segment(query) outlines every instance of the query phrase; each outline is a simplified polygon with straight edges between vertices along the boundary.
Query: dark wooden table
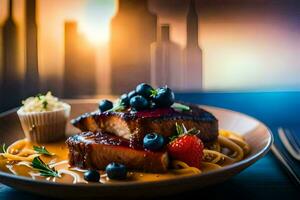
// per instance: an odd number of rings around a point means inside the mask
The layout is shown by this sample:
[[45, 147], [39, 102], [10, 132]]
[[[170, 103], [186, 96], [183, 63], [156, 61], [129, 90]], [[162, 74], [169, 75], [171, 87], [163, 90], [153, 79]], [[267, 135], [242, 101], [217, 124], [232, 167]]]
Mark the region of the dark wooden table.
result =
[[[225, 199], [229, 198], [234, 199], [278, 199], [282, 200], [295, 199], [300, 199], [300, 189], [293, 184], [278, 162], [270, 152], [263, 158], [236, 176], [223, 183], [205, 188], [187, 192], [171, 196], [160, 198], [163, 199], [201, 199], [209, 197], [212, 199]], [[190, 102], [203, 104], [222, 107], [246, 113], [255, 117], [267, 124], [276, 135], [276, 130], [279, 126], [292, 127], [300, 127], [300, 92], [243, 92], [241, 93], [180, 93], [176, 94], [177, 99]], [[0, 184], [0, 200], [15, 200], [44, 199], [50, 199], [15, 190], [14, 189]]]

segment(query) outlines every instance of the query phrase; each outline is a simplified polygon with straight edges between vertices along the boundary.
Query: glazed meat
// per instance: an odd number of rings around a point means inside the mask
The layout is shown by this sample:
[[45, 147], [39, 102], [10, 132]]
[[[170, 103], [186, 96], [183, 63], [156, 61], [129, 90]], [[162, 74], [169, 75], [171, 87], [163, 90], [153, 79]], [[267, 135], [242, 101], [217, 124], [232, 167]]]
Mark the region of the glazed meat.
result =
[[95, 133], [91, 132], [86, 132], [76, 135], [72, 136], [67, 139], [66, 144], [68, 145], [69, 153], [69, 165], [85, 169], [104, 169], [109, 163], [114, 162], [121, 163], [125, 165], [128, 169], [132, 169], [139, 170], [147, 172], [155, 172], [159, 173], [166, 172], [168, 167], [168, 156], [166, 150], [155, 152], [146, 151], [139, 145], [134, 145], [137, 147], [134, 149], [129, 146], [129, 140], [113, 135], [103, 133], [99, 132]]
[[129, 110], [121, 112], [105, 112], [101, 113], [97, 112], [83, 115], [71, 121], [73, 125], [83, 131], [90, 131], [94, 132], [98, 131], [107, 132], [129, 140], [130, 142], [130, 146], [135, 148], [135, 144], [141, 144], [144, 136], [148, 133], [154, 132], [168, 137], [172, 135], [176, 132], [175, 123], [184, 124], [187, 129], [195, 128], [201, 131], [198, 135], [203, 142], [211, 142], [217, 139], [218, 133], [218, 121], [212, 114], [202, 109], [195, 105], [189, 105], [191, 109], [188, 111], [177, 111], [172, 108], [160, 108], [136, 112], [133, 112]]

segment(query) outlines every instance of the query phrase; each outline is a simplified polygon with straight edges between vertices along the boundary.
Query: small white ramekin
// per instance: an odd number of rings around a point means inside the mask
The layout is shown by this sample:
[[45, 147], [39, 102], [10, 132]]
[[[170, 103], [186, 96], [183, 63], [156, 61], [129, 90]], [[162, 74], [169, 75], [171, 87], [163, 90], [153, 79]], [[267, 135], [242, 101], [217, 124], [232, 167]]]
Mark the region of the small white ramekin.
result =
[[65, 138], [66, 128], [67, 122], [70, 115], [71, 107], [69, 104], [63, 103], [63, 108], [58, 110], [53, 111], [39, 112], [24, 112], [22, 107], [17, 111], [23, 130], [25, 134], [26, 138], [33, 142], [42, 143], [53, 142]]

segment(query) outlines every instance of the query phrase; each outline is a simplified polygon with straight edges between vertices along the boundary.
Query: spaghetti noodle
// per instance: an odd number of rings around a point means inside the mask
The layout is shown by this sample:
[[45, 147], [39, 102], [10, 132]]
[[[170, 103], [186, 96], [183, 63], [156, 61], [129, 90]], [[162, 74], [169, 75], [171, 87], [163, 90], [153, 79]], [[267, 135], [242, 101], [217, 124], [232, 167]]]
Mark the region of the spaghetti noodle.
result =
[[5, 152], [1, 153], [0, 155], [4, 157], [9, 161], [31, 161], [36, 157], [40, 156], [40, 154], [39, 154], [32, 149], [31, 150], [28, 146], [27, 148], [28, 141], [27, 139], [23, 139], [15, 142], [8, 147]]

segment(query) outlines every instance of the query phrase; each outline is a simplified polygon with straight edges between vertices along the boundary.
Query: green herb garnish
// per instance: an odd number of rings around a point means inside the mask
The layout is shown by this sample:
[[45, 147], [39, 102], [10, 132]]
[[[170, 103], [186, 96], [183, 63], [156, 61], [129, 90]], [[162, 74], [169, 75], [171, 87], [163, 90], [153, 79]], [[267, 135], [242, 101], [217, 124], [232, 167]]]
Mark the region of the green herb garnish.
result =
[[185, 124], [180, 125], [177, 123], [175, 124], [176, 128], [176, 131], [177, 135], [181, 135], [185, 133], [184, 132], [186, 131], [186, 129], [184, 125]]
[[151, 93], [150, 97], [154, 97], [157, 96], [158, 93], [158, 89], [154, 89], [150, 91], [152, 92]]
[[172, 141], [178, 137], [179, 137], [184, 134], [195, 134], [199, 133], [199, 130], [195, 129], [197, 128], [192, 128], [188, 130], [186, 128], [184, 124], [179, 125], [178, 123], [175, 124], [176, 128], [176, 134], [173, 135], [169, 137], [170, 141]]
[[183, 125], [179, 125], [177, 122], [175, 125], [176, 131], [177, 132], [173, 135], [169, 137], [170, 141], [172, 141], [176, 139], [178, 137], [186, 132], [186, 129], [184, 125], [182, 124]]
[[122, 103], [120, 99], [114, 104], [113, 108], [110, 109], [105, 112], [110, 112], [121, 111], [125, 109], [126, 107], [123, 102]]
[[46, 109], [48, 104], [47, 100], [43, 100], [42, 105], [43, 103], [43, 108]]
[[7, 148], [5, 142], [1, 147], [1, 151], [2, 153], [6, 153], [7, 152]]
[[183, 104], [178, 103], [174, 103], [171, 107], [177, 110], [185, 111], [189, 111], [190, 109], [190, 107]]
[[36, 95], [36, 99], [37, 97], [40, 101], [42, 96], [44, 96], [40, 93]]
[[35, 96], [39, 101], [42, 101], [43, 108], [46, 109], [48, 104], [47, 100], [45, 99], [45, 95], [44, 95], [40, 93]]
[[32, 162], [31, 166], [35, 169], [39, 171], [41, 176], [50, 177], [59, 177], [59, 175], [57, 171], [54, 167], [52, 168], [48, 167], [50, 166], [46, 164], [38, 157], [35, 157]]
[[54, 154], [55, 153], [51, 153], [43, 146], [33, 146], [34, 151], [38, 152], [37, 153], [49, 156], [53, 156]]

